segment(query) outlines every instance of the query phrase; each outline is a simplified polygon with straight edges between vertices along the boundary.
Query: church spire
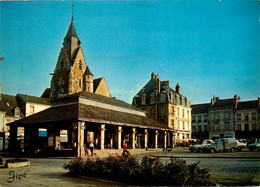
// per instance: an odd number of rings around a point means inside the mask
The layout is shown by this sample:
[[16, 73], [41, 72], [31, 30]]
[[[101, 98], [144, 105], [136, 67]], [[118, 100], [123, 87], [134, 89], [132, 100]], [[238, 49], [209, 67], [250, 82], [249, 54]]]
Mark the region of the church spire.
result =
[[71, 22], [73, 22], [74, 10], [74, 2], [72, 5], [72, 15]]
[[66, 35], [64, 38], [63, 47], [66, 49], [69, 54], [71, 59], [73, 58], [74, 53], [76, 50], [80, 45], [80, 41], [78, 36], [76, 32], [76, 30], [74, 24], [74, 4], [72, 4], [72, 15], [71, 22]]

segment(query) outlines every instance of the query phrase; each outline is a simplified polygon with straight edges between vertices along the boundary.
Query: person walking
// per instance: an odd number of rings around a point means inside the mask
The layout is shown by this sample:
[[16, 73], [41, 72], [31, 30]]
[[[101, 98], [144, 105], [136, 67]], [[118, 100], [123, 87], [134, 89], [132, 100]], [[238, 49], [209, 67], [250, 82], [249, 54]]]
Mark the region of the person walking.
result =
[[130, 150], [131, 147], [126, 143], [128, 142], [125, 142], [123, 148], [123, 155], [125, 156], [129, 156], [130, 154], [129, 150], [128, 152], [128, 147]]
[[90, 141], [89, 146], [91, 152], [91, 156], [93, 156], [94, 144], [93, 145], [92, 141]]

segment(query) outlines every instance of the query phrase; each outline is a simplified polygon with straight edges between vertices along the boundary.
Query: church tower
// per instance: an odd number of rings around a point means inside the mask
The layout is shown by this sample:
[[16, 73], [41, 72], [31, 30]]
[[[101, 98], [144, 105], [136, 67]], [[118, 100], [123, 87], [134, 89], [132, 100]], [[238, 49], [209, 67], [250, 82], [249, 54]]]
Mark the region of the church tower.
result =
[[88, 90], [93, 93], [93, 75], [90, 71], [89, 67], [87, 67], [83, 53], [82, 47], [80, 45], [81, 43], [76, 31], [73, 20], [73, 14], [66, 36], [64, 37], [63, 46], [61, 49], [56, 65], [51, 81], [49, 98], [52, 99], [65, 96], [71, 94], [79, 92]]
[[84, 86], [83, 85], [83, 90], [88, 92], [93, 93], [93, 86], [94, 88], [93, 81], [93, 75], [90, 71], [88, 67], [87, 67], [83, 78], [83, 82]]

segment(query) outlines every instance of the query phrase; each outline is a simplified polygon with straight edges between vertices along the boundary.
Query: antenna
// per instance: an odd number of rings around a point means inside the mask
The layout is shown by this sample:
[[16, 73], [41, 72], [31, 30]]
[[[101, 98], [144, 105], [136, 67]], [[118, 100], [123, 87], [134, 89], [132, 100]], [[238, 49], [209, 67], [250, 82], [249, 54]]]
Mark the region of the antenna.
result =
[[74, 2], [72, 5], [72, 16], [71, 20], [73, 21], [74, 11]]

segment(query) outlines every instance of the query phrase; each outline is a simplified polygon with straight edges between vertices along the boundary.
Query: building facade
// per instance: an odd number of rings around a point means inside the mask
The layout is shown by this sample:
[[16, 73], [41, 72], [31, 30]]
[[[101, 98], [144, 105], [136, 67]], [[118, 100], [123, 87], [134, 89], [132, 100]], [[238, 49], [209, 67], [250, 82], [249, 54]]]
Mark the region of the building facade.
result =
[[187, 139], [191, 138], [191, 103], [188, 98], [180, 94], [180, 87], [178, 83], [177, 84], [174, 91], [170, 86], [169, 81], [160, 81], [159, 76], [152, 73], [151, 78], [145, 86], [135, 95], [133, 99], [132, 104], [133, 105], [140, 108], [146, 112], [147, 116], [174, 130], [176, 134], [175, 135], [176, 142], [180, 140]]
[[259, 100], [247, 101], [240, 101], [240, 97], [234, 94], [234, 97], [227, 99], [220, 99], [217, 97], [213, 97], [210, 103], [192, 105], [192, 134], [193, 138], [206, 139], [206, 138], [213, 139], [228, 137], [245, 138], [255, 138], [259, 136], [259, 129], [260, 131], [259, 122]]
[[[38, 97], [22, 94], [17, 94], [16, 96], [4, 94], [0, 94], [0, 135], [1, 133], [0, 142], [0, 151], [7, 150], [8, 148], [10, 127], [7, 124], [11, 123], [22, 118], [36, 113], [46, 109], [50, 107], [51, 106], [50, 102], [46, 99]], [[24, 134], [24, 130], [21, 126], [17, 131], [18, 135], [17, 136], [20, 142], [22, 148], [23, 146]]]

